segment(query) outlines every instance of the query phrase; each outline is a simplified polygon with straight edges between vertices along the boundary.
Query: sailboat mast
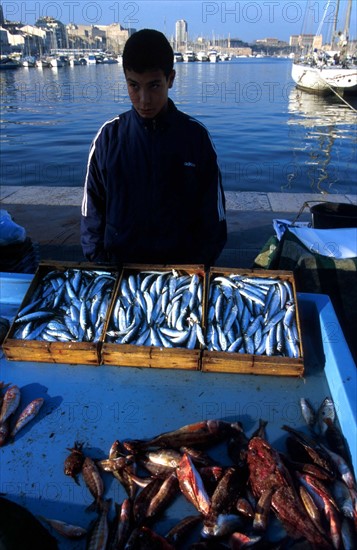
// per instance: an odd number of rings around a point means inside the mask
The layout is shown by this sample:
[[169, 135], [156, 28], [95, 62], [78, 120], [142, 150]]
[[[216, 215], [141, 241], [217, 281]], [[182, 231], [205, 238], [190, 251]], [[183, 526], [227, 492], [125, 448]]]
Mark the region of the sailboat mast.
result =
[[336, 36], [337, 32], [338, 14], [339, 12], [340, 0], [337, 0], [337, 1], [334, 20], [333, 29], [331, 37], [331, 49], [333, 49]]
[[344, 32], [346, 39], [347, 41], [349, 37], [349, 32], [351, 16], [352, 8], [352, 0], [349, 0], [347, 8], [345, 24]]

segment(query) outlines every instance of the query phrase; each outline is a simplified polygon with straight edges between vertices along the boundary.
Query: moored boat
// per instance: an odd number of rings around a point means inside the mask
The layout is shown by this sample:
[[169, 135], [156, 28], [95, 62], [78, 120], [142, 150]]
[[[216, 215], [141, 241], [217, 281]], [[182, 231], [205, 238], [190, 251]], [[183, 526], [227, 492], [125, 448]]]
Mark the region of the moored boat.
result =
[[187, 50], [183, 55], [183, 60], [186, 62], [194, 62], [196, 59], [196, 57], [193, 51], [194, 50]]
[[199, 50], [196, 55], [197, 61], [204, 62], [208, 62], [209, 60], [208, 54], [203, 50]]
[[[357, 61], [356, 52], [352, 52], [352, 45], [349, 41], [349, 31], [351, 22], [352, 0], [348, 1], [343, 27], [344, 31], [337, 31], [340, 3], [336, 6], [331, 4], [331, 0], [327, 4], [321, 21], [310, 50], [304, 55], [294, 57], [292, 66], [291, 75], [297, 87], [305, 91], [320, 94], [338, 93], [340, 95], [347, 93], [357, 94]], [[322, 31], [328, 12], [328, 8], [335, 8], [334, 25], [331, 36], [326, 45], [322, 45], [323, 38]]]
[[36, 60], [36, 67], [41, 70], [41, 69], [46, 68], [50, 68], [51, 66], [50, 60], [42, 58]]
[[174, 52], [174, 62], [182, 62], [184, 61], [183, 56], [181, 52]]
[[215, 50], [210, 50], [208, 53], [209, 62], [214, 63], [218, 62], [218, 52]]
[[21, 59], [21, 64], [23, 67], [30, 68], [36, 67], [36, 58], [33, 56], [27, 56]]
[[69, 58], [69, 64], [71, 67], [80, 65], [81, 64], [79, 58], [78, 58], [74, 56], [73, 56]]
[[64, 66], [64, 62], [58, 57], [53, 56], [49, 56], [45, 61], [48, 63], [50, 67], [55, 68], [63, 67]]
[[90, 54], [86, 56], [85, 57], [87, 65], [92, 65], [97, 64], [97, 60], [95, 55], [94, 54]]
[[4, 70], [15, 69], [19, 68], [21, 66], [19, 62], [17, 60], [10, 58], [12, 57], [4, 56], [6, 57], [1, 57], [0, 62], [0, 70]]
[[105, 64], [117, 64], [118, 62], [118, 60], [111, 56], [105, 56], [102, 61], [104, 65]]
[[353, 66], [345, 66], [324, 65], [319, 67], [304, 63], [294, 62], [292, 68], [292, 77], [298, 88], [307, 91], [320, 94], [329, 94], [336, 92], [341, 94], [348, 93], [357, 93], [357, 65]]
[[229, 54], [227, 53], [219, 53], [219, 59], [223, 61], [229, 61], [231, 58]]

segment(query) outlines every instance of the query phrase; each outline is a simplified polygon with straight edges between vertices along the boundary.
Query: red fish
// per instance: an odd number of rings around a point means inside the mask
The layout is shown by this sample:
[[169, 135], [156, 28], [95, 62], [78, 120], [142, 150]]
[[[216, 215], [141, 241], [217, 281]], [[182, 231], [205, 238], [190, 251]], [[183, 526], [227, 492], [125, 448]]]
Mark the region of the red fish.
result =
[[289, 472], [284, 465], [281, 460], [278, 452], [270, 446], [268, 442], [259, 437], [254, 437], [249, 441], [247, 458], [249, 470], [249, 479], [254, 495], [258, 499], [267, 491], [272, 490], [271, 506], [275, 513], [282, 523], [289, 534], [294, 538], [304, 537], [314, 545], [322, 549], [332, 548], [330, 544], [316, 528], [305, 511], [294, 488]]
[[231, 432], [233, 428], [231, 424], [227, 422], [215, 420], [204, 421], [187, 425], [173, 431], [163, 433], [149, 440], [138, 440], [126, 441], [123, 443], [127, 450], [132, 452], [153, 447], [161, 447], [177, 449], [183, 446], [191, 446], [211, 445], [224, 438]]
[[182, 457], [179, 465], [176, 470], [180, 488], [185, 497], [195, 506], [198, 511], [205, 515], [207, 515], [210, 511], [211, 503], [205, 488], [201, 477], [199, 473], [196, 469], [190, 457], [185, 453]]
[[75, 440], [74, 447], [66, 449], [70, 451], [70, 453], [65, 460], [64, 465], [64, 473], [69, 476], [73, 478], [77, 484], [79, 484], [77, 476], [81, 472], [84, 460], [85, 460], [85, 456], [82, 450], [83, 444]]
[[94, 503], [89, 508], [93, 508], [95, 504], [100, 508], [104, 492], [104, 484], [97, 467], [94, 461], [90, 457], [86, 457], [83, 463], [81, 472], [83, 476], [85, 482], [90, 492], [95, 499]]
[[44, 402], [44, 398], [37, 398], [32, 401], [22, 412], [16, 422], [14, 427], [11, 432], [11, 437], [14, 437], [19, 431], [21, 429], [31, 421], [38, 413]]
[[0, 415], [0, 423], [4, 423], [16, 410], [20, 402], [20, 390], [18, 386], [13, 385], [7, 389], [3, 398]]

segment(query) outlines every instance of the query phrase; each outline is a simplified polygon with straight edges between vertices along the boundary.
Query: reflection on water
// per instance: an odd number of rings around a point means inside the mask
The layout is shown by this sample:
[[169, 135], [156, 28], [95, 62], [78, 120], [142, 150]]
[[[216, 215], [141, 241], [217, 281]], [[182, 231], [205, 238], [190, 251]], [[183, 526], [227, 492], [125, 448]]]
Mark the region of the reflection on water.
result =
[[[357, 165], [356, 142], [356, 114], [334, 97], [326, 99], [298, 91], [291, 79], [291, 61], [282, 59], [247, 59], [216, 63], [179, 63], [176, 67], [177, 75], [170, 95], [180, 109], [195, 117], [206, 125], [213, 139], [222, 171], [224, 189], [228, 191], [355, 193], [353, 177]], [[121, 66], [114, 65], [97, 65], [38, 70], [34, 69], [19, 69], [15, 71], [1, 71], [0, 78], [2, 103], [1, 164], [1, 180], [3, 185], [41, 185], [82, 186], [84, 180], [90, 143], [103, 123], [131, 107]]]
[[[289, 127], [299, 127], [304, 131], [301, 135], [301, 145], [295, 149], [304, 152], [307, 157], [303, 164], [308, 167], [306, 172], [312, 192], [327, 193], [334, 192], [335, 186], [340, 180], [341, 174], [336, 172], [336, 165], [332, 163], [334, 148], [336, 153], [344, 145], [343, 140], [353, 140], [350, 129], [357, 124], [357, 98], [348, 98], [348, 105], [335, 96], [320, 96], [302, 91], [295, 88], [290, 92], [289, 101], [289, 110], [290, 116], [288, 122]], [[356, 162], [355, 154], [351, 153], [350, 163]], [[352, 183], [354, 167], [351, 166], [350, 178]]]

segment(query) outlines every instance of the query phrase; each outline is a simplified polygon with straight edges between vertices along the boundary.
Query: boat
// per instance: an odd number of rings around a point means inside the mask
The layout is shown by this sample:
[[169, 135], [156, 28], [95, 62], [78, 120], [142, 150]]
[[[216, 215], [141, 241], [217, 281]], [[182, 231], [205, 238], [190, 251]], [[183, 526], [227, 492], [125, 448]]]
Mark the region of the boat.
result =
[[89, 54], [85, 57], [87, 64], [88, 65], [92, 65], [97, 64], [97, 59], [95, 55], [93, 54]]
[[41, 69], [45, 68], [49, 68], [52, 66], [50, 61], [49, 60], [44, 58], [41, 58], [36, 60], [36, 67], [41, 70]]
[[176, 52], [178, 51], [174, 52], [174, 62], [182, 62], [184, 61], [183, 56], [181, 52]]
[[196, 59], [195, 52], [194, 54], [193, 50], [186, 50], [183, 55], [183, 60], [186, 62], [194, 62]]
[[4, 70], [15, 69], [19, 68], [21, 65], [18, 61], [7, 56], [3, 56], [5, 57], [1, 57], [0, 62], [0, 70]]
[[70, 56], [72, 57], [69, 57], [69, 64], [71, 67], [76, 66], [77, 66], [81, 65], [80, 60], [80, 59], [74, 56]]
[[[331, 0], [328, 0], [324, 12], [323, 17], [318, 28], [311, 48], [305, 55], [297, 56], [293, 59], [291, 74], [293, 80], [298, 88], [310, 92], [320, 94], [328, 94], [335, 93], [341, 95], [348, 93], [357, 94], [357, 62], [356, 53], [352, 54], [351, 51], [352, 44], [349, 43], [349, 31], [351, 19], [352, 5], [352, 0], [348, 0], [344, 25], [344, 31], [337, 30], [340, 2], [331, 4]], [[321, 31], [327, 15], [332, 8], [336, 9], [333, 28], [328, 46], [322, 46], [322, 36]], [[316, 47], [319, 43], [320, 48]]]
[[229, 61], [231, 58], [229, 54], [228, 53], [224, 53], [220, 52], [219, 55], [219, 59], [223, 61]]
[[104, 56], [102, 62], [104, 64], [118, 64], [118, 60], [111, 56]]
[[33, 56], [27, 56], [21, 59], [21, 65], [24, 67], [29, 68], [36, 67], [36, 58]]
[[50, 56], [45, 60], [48, 64], [49, 62], [50, 67], [55, 68], [63, 67], [64, 66], [64, 62], [58, 57], [52, 56]]
[[197, 61], [204, 62], [208, 62], [209, 60], [208, 54], [203, 50], [199, 50], [196, 55]]
[[211, 50], [209, 51], [208, 52], [208, 56], [209, 60], [211, 63], [215, 63], [218, 62], [219, 56], [218, 57], [218, 52], [215, 50]]

